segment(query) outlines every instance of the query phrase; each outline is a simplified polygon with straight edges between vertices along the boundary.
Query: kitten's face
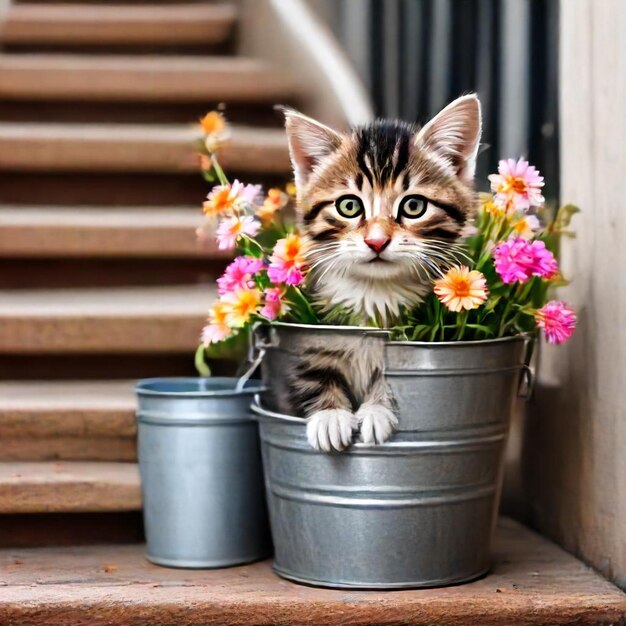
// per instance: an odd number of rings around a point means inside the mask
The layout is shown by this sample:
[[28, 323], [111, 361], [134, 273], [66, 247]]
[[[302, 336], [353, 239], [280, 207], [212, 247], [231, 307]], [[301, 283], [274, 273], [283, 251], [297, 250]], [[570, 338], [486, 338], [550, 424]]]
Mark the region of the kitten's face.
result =
[[325, 299], [327, 305], [341, 304], [362, 310], [366, 316], [396, 314], [400, 306], [414, 304], [425, 291], [431, 279], [452, 263], [455, 257], [455, 242], [462, 237], [475, 208], [475, 198], [472, 186], [475, 159], [480, 137], [480, 108], [475, 96], [467, 96], [454, 102], [422, 129], [397, 121], [378, 121], [347, 134], [340, 134], [294, 111], [286, 111], [287, 127], [298, 192], [298, 205], [303, 228], [309, 239], [308, 261], [311, 266], [311, 287]]

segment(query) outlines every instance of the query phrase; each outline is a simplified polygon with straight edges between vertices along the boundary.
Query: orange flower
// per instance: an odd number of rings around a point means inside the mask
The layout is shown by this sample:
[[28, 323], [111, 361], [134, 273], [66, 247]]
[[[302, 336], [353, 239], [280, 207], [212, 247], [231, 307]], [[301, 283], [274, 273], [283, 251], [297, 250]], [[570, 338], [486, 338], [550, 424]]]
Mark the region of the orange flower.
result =
[[216, 111], [211, 111], [204, 116], [200, 121], [201, 128], [205, 135], [205, 146], [208, 152], [212, 153], [217, 151], [228, 137], [228, 128], [225, 120], [222, 114]]
[[217, 111], [211, 111], [204, 116], [204, 117], [200, 119], [200, 125], [203, 132], [207, 135], [217, 135], [222, 133], [226, 127], [226, 122], [222, 114]]
[[207, 201], [204, 202], [203, 207], [204, 213], [210, 217], [215, 217], [231, 210], [234, 206], [237, 196], [233, 194], [230, 185], [226, 185], [224, 186], [216, 186], [209, 195]]
[[262, 296], [261, 292], [258, 288], [248, 289], [241, 289], [241, 288], [223, 295], [222, 302], [224, 307], [226, 324], [231, 328], [240, 328], [249, 321], [251, 316], [259, 311]]
[[231, 328], [226, 324], [227, 316], [227, 309], [222, 301], [216, 301], [210, 309], [208, 323], [204, 328], [202, 332], [202, 343], [206, 346], [212, 343], [217, 343], [223, 340], [231, 334]]
[[288, 182], [285, 187], [285, 191], [290, 198], [295, 198], [297, 194], [297, 189], [295, 183], [291, 182]]
[[435, 281], [434, 291], [438, 298], [450, 311], [457, 312], [477, 308], [487, 300], [488, 292], [484, 275], [480, 271], [472, 270], [465, 266], [458, 266], [450, 269], [443, 278]]
[[283, 208], [287, 203], [289, 199], [287, 194], [276, 188], [273, 188], [268, 190], [264, 203], [257, 209], [256, 213], [257, 215], [265, 225], [269, 224], [274, 218], [275, 213]]

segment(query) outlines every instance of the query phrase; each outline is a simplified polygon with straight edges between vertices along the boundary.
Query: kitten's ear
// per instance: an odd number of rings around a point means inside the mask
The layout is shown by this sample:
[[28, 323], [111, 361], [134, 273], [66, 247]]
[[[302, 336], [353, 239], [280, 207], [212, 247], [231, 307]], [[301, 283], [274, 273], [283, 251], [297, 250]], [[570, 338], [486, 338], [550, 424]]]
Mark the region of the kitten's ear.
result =
[[482, 122], [480, 101], [474, 93], [458, 98], [447, 106], [418, 132], [415, 141], [417, 146], [436, 152], [463, 182], [471, 183], [474, 177], [477, 154], [480, 142]]
[[342, 140], [342, 135], [328, 127], [292, 109], [280, 107], [285, 116], [285, 123], [289, 146], [289, 150], [294, 172], [297, 189], [303, 189], [306, 184], [313, 169], [320, 160], [338, 148]]

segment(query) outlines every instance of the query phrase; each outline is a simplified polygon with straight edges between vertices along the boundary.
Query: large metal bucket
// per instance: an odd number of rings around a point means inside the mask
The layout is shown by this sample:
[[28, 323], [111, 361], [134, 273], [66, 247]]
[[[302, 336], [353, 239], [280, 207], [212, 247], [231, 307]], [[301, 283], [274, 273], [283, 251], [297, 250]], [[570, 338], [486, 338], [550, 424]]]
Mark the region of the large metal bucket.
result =
[[263, 389], [257, 381], [250, 381], [242, 391], [236, 391], [237, 378], [165, 378], [141, 380], [136, 387], [139, 403], [137, 416], [139, 461], [142, 484], [144, 519], [147, 544], [147, 558], [156, 564], [174, 567], [199, 568], [223, 567], [252, 561], [269, 556], [271, 552], [264, 494], [257, 425], [250, 413], [251, 396]]
[[[271, 525], [275, 548], [275, 570], [281, 575], [294, 580], [322, 586], [360, 588], [398, 588], [448, 585], [473, 579], [488, 571], [491, 540], [499, 505], [505, 446], [512, 412], [526, 368], [528, 340], [518, 337], [479, 342], [424, 343], [387, 341], [385, 333], [356, 329], [341, 328], [279, 325], [264, 339], [264, 376], [274, 387], [253, 410], [259, 417]], [[398, 405], [399, 429], [388, 443], [377, 446], [355, 444], [342, 453], [331, 455], [316, 452], [307, 444], [304, 419], [266, 410], [265, 400], [279, 404], [288, 398], [284, 377], [307, 347], [321, 345], [329, 348], [346, 341], [378, 343], [384, 364], [384, 374]]]

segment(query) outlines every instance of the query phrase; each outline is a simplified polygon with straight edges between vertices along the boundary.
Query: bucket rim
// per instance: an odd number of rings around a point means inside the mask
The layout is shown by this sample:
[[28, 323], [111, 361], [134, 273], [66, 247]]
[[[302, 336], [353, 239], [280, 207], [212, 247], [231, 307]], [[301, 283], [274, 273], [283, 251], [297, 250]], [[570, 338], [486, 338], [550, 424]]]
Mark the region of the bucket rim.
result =
[[[235, 389], [240, 378], [234, 377], [155, 377], [138, 380], [134, 386], [137, 396], [144, 397], [205, 398], [253, 395], [267, 390], [267, 386], [260, 381], [254, 380], [247, 381], [245, 387], [239, 391]], [[211, 381], [217, 384], [230, 384], [233, 388], [177, 391], [172, 389], [160, 390], [151, 387], [166, 383], [170, 385], [175, 384], [184, 385], [197, 384], [201, 381]]]
[[[528, 332], [516, 335], [489, 339], [457, 341], [420, 341], [398, 340], [390, 340], [387, 345], [409, 346], [432, 347], [469, 346], [485, 345], [505, 343], [520, 341], [528, 342], [533, 340], [534, 336]], [[308, 329], [326, 331], [349, 331], [360, 332], [365, 334], [382, 335], [389, 335], [392, 329], [386, 328], [377, 328], [361, 326], [339, 325], [294, 323], [286, 322], [273, 322], [268, 326], [277, 327], [284, 327], [300, 329]]]

